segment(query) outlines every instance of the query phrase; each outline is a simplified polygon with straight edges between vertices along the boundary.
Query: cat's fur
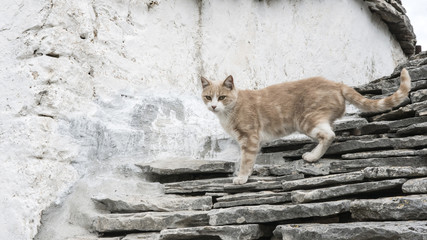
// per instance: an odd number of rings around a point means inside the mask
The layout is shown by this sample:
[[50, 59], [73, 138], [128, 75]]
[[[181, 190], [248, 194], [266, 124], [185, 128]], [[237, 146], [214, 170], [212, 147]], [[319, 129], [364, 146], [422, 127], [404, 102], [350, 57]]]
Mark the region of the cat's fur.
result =
[[400, 87], [394, 94], [383, 99], [373, 100], [365, 98], [352, 88], [341, 83], [336, 83], [320, 77], [315, 77], [297, 81], [277, 84], [260, 90], [239, 90], [235, 87], [232, 76], [227, 77], [224, 81], [216, 82], [210, 81], [202, 77], [201, 81], [203, 86], [202, 97], [208, 109], [217, 115], [224, 130], [237, 140], [241, 149], [241, 160], [238, 176], [232, 181], [236, 184], [245, 184], [252, 172], [256, 157], [262, 141], [267, 141], [282, 137], [297, 131], [305, 134], [319, 142], [313, 150], [302, 155], [303, 159], [309, 162], [316, 162], [322, 157], [332, 142], [335, 136], [331, 126], [333, 122], [344, 114], [346, 100], [363, 111], [371, 112], [388, 110], [400, 104], [406, 97], [410, 90], [411, 80], [407, 70], [403, 69], [400, 77], [401, 81]]

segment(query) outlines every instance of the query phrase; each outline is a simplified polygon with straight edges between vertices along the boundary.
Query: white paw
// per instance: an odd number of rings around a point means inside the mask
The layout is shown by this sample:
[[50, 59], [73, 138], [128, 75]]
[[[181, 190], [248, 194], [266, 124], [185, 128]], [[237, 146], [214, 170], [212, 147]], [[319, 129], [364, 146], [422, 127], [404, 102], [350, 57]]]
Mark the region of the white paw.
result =
[[321, 158], [315, 154], [314, 154], [311, 152], [306, 152], [308, 153], [304, 153], [302, 156], [303, 159], [308, 162], [315, 162], [319, 160]]
[[247, 182], [248, 178], [247, 176], [243, 176], [243, 177], [241, 176], [239, 176], [233, 179], [233, 184], [240, 185], [241, 185]]

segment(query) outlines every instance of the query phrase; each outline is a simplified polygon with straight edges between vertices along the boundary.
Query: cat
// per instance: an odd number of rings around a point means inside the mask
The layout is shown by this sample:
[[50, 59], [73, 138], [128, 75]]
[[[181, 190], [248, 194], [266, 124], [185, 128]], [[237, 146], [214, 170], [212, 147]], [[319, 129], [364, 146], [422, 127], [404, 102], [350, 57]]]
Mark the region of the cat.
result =
[[388, 110], [402, 103], [409, 93], [411, 86], [411, 79], [407, 70], [403, 69], [400, 75], [400, 88], [393, 94], [385, 98], [376, 100], [367, 99], [352, 88], [344, 84], [331, 81], [321, 77], [315, 77], [292, 82], [281, 83], [258, 90], [240, 90], [235, 87], [234, 81], [231, 75], [223, 81], [211, 81], [201, 76], [203, 101], [209, 110], [215, 113], [225, 131], [233, 137], [239, 144], [241, 153], [240, 168], [237, 176], [233, 180], [233, 184], [245, 184], [252, 173], [257, 153], [260, 149], [261, 142], [269, 141], [297, 132], [305, 134], [319, 143], [311, 152], [303, 153], [302, 158], [308, 162], [317, 162], [324, 154], [334, 139], [335, 135], [331, 124], [345, 113], [345, 100], [365, 112], [376, 112]]

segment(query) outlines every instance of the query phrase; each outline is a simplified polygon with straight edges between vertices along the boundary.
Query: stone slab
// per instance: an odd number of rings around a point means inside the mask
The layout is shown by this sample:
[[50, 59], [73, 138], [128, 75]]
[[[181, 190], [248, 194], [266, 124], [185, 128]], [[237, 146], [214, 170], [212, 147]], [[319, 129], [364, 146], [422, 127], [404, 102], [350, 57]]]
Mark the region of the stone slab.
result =
[[169, 228], [176, 228], [208, 225], [208, 216], [206, 211], [181, 211], [179, 212], [152, 212], [128, 214], [107, 214], [98, 216], [93, 224], [95, 231], [100, 232], [111, 232], [154, 231], [158, 231]]
[[314, 188], [322, 186], [335, 185], [346, 183], [357, 182], [363, 181], [364, 177], [364, 174], [361, 170], [356, 172], [349, 173], [330, 175], [326, 176], [306, 178], [292, 181], [282, 181], [282, 187], [284, 191], [299, 189], [307, 189]]
[[342, 240], [346, 239], [359, 240], [375, 240], [379, 239], [384, 240], [426, 240], [427, 232], [427, 221], [393, 221], [391, 222], [358, 222], [342, 223], [320, 224], [300, 224], [278, 225], [274, 232], [274, 236], [278, 239], [283, 240]]
[[372, 122], [359, 127], [353, 131], [353, 134], [356, 135], [362, 135], [375, 134], [386, 133], [390, 130], [390, 126], [387, 124], [383, 122]]
[[404, 193], [427, 193], [427, 176], [426, 178], [422, 178], [412, 179], [408, 180], [404, 185], [403, 183], [402, 189]]
[[426, 162], [426, 167], [421, 167], [417, 168], [408, 166], [404, 167], [386, 167], [388, 166], [380, 167], [368, 167], [363, 170], [365, 178], [372, 179], [388, 178], [415, 177], [420, 177], [427, 176], [427, 164]]
[[189, 174], [212, 173], [233, 173], [235, 164], [234, 162], [220, 161], [196, 160], [194, 159], [180, 158], [171, 158], [159, 160], [149, 163], [136, 164], [136, 166], [140, 167], [144, 173], [148, 173], [160, 175], [178, 175]]
[[[417, 148], [427, 146], [427, 136], [410, 136], [412, 137], [396, 138], [378, 138], [370, 139], [350, 140], [343, 142], [334, 142], [329, 148], [326, 153], [326, 155], [330, 155], [345, 154], [355, 152], [359, 152], [382, 149], [394, 149]], [[315, 146], [315, 144], [308, 144], [299, 149], [295, 150], [284, 151], [283, 154], [284, 157], [301, 157], [304, 153], [312, 150]]]
[[418, 123], [408, 126], [404, 128], [400, 129], [396, 132], [398, 136], [402, 136], [419, 135], [426, 135], [427, 133], [427, 122], [421, 122], [423, 123]]
[[401, 166], [422, 167], [426, 167], [427, 156], [409, 156], [407, 157], [399, 157], [377, 158], [362, 159], [348, 160], [344, 160], [331, 163], [330, 170], [331, 173], [338, 173], [351, 172], [364, 169], [364, 168], [369, 167], [392, 166]]
[[210, 225], [244, 224], [249, 223], [261, 223], [276, 222], [285, 220], [314, 217], [321, 217], [335, 215], [349, 211], [350, 201], [348, 200], [339, 201], [291, 205], [264, 205], [254, 206], [236, 207], [221, 209], [214, 209], [209, 212], [209, 221]]
[[92, 200], [105, 206], [105, 209], [113, 213], [121, 213], [144, 212], [148, 211], [167, 212], [174, 211], [197, 210], [208, 210], [212, 208], [212, 197], [208, 196], [203, 196], [185, 197], [173, 195], [151, 197], [138, 195], [120, 195], [116, 196], [96, 196], [92, 197]]
[[[255, 191], [267, 190], [276, 189], [281, 189], [281, 181], [286, 180], [290, 180], [303, 178], [305, 176], [301, 174], [293, 174], [293, 175], [261, 177], [259, 176], [250, 176], [247, 183], [242, 185], [236, 185], [232, 184], [233, 180], [233, 177], [225, 178], [217, 178], [200, 180], [186, 181], [171, 183], [164, 184], [165, 192], [169, 194], [173, 193], [177, 194], [194, 193], [221, 192], [227, 191], [228, 192], [240, 192], [245, 191], [251, 189]], [[263, 182], [266, 185], [262, 186]]]
[[392, 197], [376, 199], [370, 199], [356, 200], [351, 203], [350, 210], [353, 218], [359, 220], [382, 220], [380, 221], [389, 220], [427, 220], [427, 195], [409, 195], [411, 196]]
[[209, 226], [188, 228], [170, 229], [162, 230], [160, 234], [160, 240], [173, 240], [202, 239], [230, 240], [253, 240], [271, 236], [271, 231], [268, 227], [264, 227], [258, 224], [249, 224], [245, 225], [240, 225], [218, 226]]
[[282, 188], [282, 181], [285, 181], [299, 179], [305, 178], [303, 174], [293, 174], [295, 175], [290, 175], [272, 178], [271, 180], [266, 179], [266, 180], [251, 181], [242, 185], [229, 184], [225, 184], [224, 187], [224, 191], [228, 192], [229, 193], [236, 193], [250, 191], [255, 191], [276, 190], [281, 190]]
[[349, 118], [347, 119], [342, 119], [335, 121], [334, 125], [333, 123], [333, 128], [336, 132], [348, 130], [355, 129], [363, 125], [368, 124], [368, 121], [364, 118]]
[[427, 148], [419, 150], [407, 149], [391, 150], [377, 151], [363, 152], [355, 153], [343, 154], [341, 157], [344, 159], [357, 159], [378, 158], [385, 158], [389, 157], [406, 156], [414, 156], [427, 155]]
[[415, 103], [416, 102], [426, 101], [427, 99], [427, 89], [423, 89], [413, 92], [410, 93], [411, 102]]
[[415, 115], [415, 113], [423, 109], [427, 108], [427, 101], [422, 101], [424, 102], [420, 102], [407, 105], [398, 109], [375, 116], [371, 118], [370, 119], [370, 120], [375, 121], [390, 120], [394, 120], [403, 118], [407, 117], [411, 117]]
[[333, 143], [327, 151], [326, 154], [341, 154], [353, 152], [357, 152], [369, 150], [374, 150], [387, 148], [400, 149], [420, 147], [427, 146], [427, 136], [411, 136], [413, 137], [397, 138], [381, 138], [369, 140], [353, 140], [340, 143]]
[[281, 192], [264, 191], [258, 192], [240, 193], [217, 198], [217, 202], [214, 204], [214, 208], [221, 208], [239, 206], [257, 205], [268, 204], [273, 204], [289, 202], [291, 201], [291, 192], [285, 192], [287, 193]]
[[119, 240], [160, 240], [160, 233], [156, 232], [152, 232], [148, 233], [142, 233], [128, 234], [123, 238]]
[[392, 180], [388, 180], [373, 182], [367, 182], [351, 184], [344, 185], [311, 190], [298, 190], [292, 191], [292, 197], [291, 195], [292, 202], [297, 203], [302, 203], [328, 199], [350, 195], [372, 192], [380, 191], [381, 190], [392, 189], [401, 186], [407, 179], [394, 179]]

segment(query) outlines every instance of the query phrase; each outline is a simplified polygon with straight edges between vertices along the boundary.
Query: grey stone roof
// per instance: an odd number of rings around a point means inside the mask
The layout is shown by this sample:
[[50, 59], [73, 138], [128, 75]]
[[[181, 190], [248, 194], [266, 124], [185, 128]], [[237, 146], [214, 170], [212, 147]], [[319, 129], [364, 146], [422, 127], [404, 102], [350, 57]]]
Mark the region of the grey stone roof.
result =
[[406, 15], [406, 11], [402, 4], [400, 0], [364, 0], [365, 2], [373, 13], [378, 15], [387, 25], [390, 31], [395, 37], [400, 44], [404, 52], [407, 56], [411, 56], [415, 53], [416, 37], [409, 19]]
[[360, 239], [390, 239], [425, 240], [427, 234], [427, 59], [426, 52], [410, 58], [405, 64], [397, 67], [393, 74], [357, 88], [359, 92], [370, 98], [382, 97], [396, 90], [398, 86], [398, 73], [402, 67], [406, 67], [412, 78], [412, 89], [406, 102], [390, 111], [365, 114], [335, 124], [336, 139], [323, 158], [318, 163], [306, 163], [301, 158], [301, 154], [315, 146], [310, 140], [280, 140], [264, 145], [253, 174], [245, 185], [232, 185], [232, 175], [236, 168], [234, 162], [175, 159], [137, 164], [147, 180], [161, 184], [164, 194], [153, 196], [129, 194], [124, 195], [96, 196], [92, 198], [104, 212], [94, 219], [91, 228], [101, 236], [124, 240], [145, 239], [157, 240], [180, 239], [216, 239], [227, 240], [274, 239], [319, 240]]

